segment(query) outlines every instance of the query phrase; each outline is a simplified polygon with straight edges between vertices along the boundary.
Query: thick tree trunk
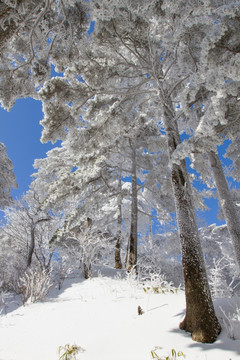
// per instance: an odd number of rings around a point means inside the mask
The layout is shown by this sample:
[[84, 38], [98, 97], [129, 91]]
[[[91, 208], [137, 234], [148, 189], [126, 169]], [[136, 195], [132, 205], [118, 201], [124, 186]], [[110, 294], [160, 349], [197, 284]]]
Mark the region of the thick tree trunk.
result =
[[85, 279], [88, 279], [92, 277], [92, 268], [91, 264], [89, 264], [87, 265], [85, 261], [83, 264], [83, 274]]
[[220, 203], [226, 222], [229, 233], [235, 250], [235, 254], [237, 262], [240, 268], [240, 221], [237, 212], [236, 206], [232, 200], [228, 185], [223, 171], [221, 163], [216, 153], [212, 151], [207, 153], [210, 165], [212, 170], [215, 183], [217, 190]]
[[132, 193], [131, 214], [131, 221], [129, 249], [129, 270], [130, 270], [137, 265], [137, 226], [138, 214], [137, 193], [137, 176], [136, 155], [136, 141], [134, 140], [130, 140], [130, 145], [132, 152]]
[[[180, 328], [192, 334], [193, 340], [205, 343], [211, 343], [215, 341], [221, 330], [218, 320], [215, 313], [208, 283], [202, 250], [201, 248], [191, 190], [190, 184], [186, 167], [185, 161], [181, 161], [181, 165], [171, 164], [172, 185], [174, 194], [177, 217], [179, 235], [181, 244], [182, 254], [182, 261], [185, 285], [186, 309], [186, 314], [184, 320], [180, 323]], [[168, 146], [170, 162], [174, 151], [180, 143], [180, 139], [177, 124], [173, 119], [174, 113], [171, 104], [165, 108], [165, 114], [164, 123], [168, 141]]]
[[40, 219], [36, 221], [35, 221], [32, 219], [30, 234], [30, 243], [27, 258], [27, 268], [29, 268], [30, 267], [32, 263], [32, 259], [35, 248], [35, 231], [37, 224], [41, 223], [42, 222], [50, 221], [50, 218], [42, 218], [44, 219]]
[[[91, 259], [88, 258], [88, 254], [84, 254], [87, 255], [83, 257], [83, 275], [85, 279], [90, 279], [88, 278], [92, 277], [92, 268]], [[89, 232], [92, 226], [92, 219], [88, 217], [87, 216], [86, 226], [86, 230]]]
[[122, 229], [121, 231], [122, 225], [122, 207], [121, 203], [119, 204], [118, 205], [118, 229], [116, 237], [115, 252], [115, 268], [118, 269], [122, 269], [121, 252], [121, 245]]
[[119, 234], [117, 234], [117, 238], [115, 248], [115, 268], [118, 269], [122, 269], [121, 254], [121, 242]]
[[122, 187], [121, 170], [119, 175], [118, 192], [118, 207], [117, 211], [118, 211], [117, 223], [118, 229], [116, 237], [115, 254], [115, 268], [118, 269], [122, 269], [121, 254], [121, 244], [122, 224]]

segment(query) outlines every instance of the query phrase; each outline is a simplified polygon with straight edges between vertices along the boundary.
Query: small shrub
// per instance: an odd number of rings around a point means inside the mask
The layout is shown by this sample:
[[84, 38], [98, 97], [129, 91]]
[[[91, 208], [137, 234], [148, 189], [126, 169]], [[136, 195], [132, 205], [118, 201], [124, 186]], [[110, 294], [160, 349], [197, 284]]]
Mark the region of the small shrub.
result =
[[177, 293], [178, 289], [174, 287], [172, 283], [167, 282], [163, 274], [152, 274], [151, 277], [150, 281], [145, 283], [145, 285], [143, 288], [144, 292], [148, 293], [149, 292], [156, 294], [174, 293]]
[[76, 360], [76, 356], [79, 352], [83, 352], [84, 350], [84, 349], [76, 345], [71, 345], [67, 344], [64, 346], [60, 346], [59, 349], [59, 360]]
[[212, 296], [215, 298], [221, 298], [225, 297], [230, 298], [235, 293], [237, 288], [240, 284], [239, 279], [239, 274], [240, 273], [236, 272], [230, 276], [229, 276], [231, 269], [234, 268], [233, 260], [226, 256], [221, 257], [223, 258], [217, 259], [213, 259], [213, 267], [209, 271], [209, 282], [211, 290]]
[[174, 349], [171, 350], [171, 354], [166, 356], [162, 355], [163, 356], [159, 356], [157, 353], [157, 351], [162, 348], [160, 347], [155, 347], [151, 352], [151, 353], [153, 359], [162, 360], [175, 360], [179, 359], [180, 360], [184, 358], [185, 356], [182, 351], [178, 351], [178, 352]]
[[7, 292], [2, 290], [0, 290], [0, 315], [6, 312], [6, 302]]
[[136, 266], [132, 266], [131, 269], [130, 267], [126, 273], [126, 279], [130, 284], [135, 283], [139, 280], [139, 274], [138, 274]]
[[19, 294], [22, 296], [23, 305], [24, 304], [29, 301], [31, 302], [35, 302], [43, 300], [45, 298], [53, 284], [52, 283], [51, 278], [51, 274], [45, 270], [38, 270], [36, 269], [34, 270], [28, 269], [19, 280], [17, 285]]
[[219, 307], [221, 312], [221, 317], [220, 319], [224, 328], [226, 329], [228, 337], [234, 340], [239, 340], [240, 338], [240, 301], [238, 296], [233, 297], [233, 298], [228, 300], [229, 306], [229, 308], [224, 310], [221, 306]]

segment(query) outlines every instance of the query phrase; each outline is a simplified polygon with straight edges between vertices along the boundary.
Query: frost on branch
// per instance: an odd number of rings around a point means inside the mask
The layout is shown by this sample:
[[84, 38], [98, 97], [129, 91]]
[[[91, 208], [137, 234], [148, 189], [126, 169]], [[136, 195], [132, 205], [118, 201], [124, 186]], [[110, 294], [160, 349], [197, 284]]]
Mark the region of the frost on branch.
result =
[[43, 142], [52, 141], [54, 144], [58, 139], [63, 140], [66, 136], [67, 132], [66, 129], [72, 128], [78, 123], [75, 114], [75, 107], [78, 107], [78, 117], [83, 110], [81, 108], [92, 95], [84, 84], [80, 83], [70, 87], [70, 85], [65, 78], [56, 77], [46, 82], [45, 86], [39, 92], [40, 97], [43, 101], [43, 107], [44, 119], [39, 123], [44, 127], [41, 140]]
[[45, 270], [39, 270], [35, 269], [35, 270], [28, 269], [18, 281], [18, 291], [22, 298], [23, 304], [30, 302], [35, 302], [39, 301], [44, 300], [49, 291], [53, 284], [51, 277], [51, 273]]
[[54, 62], [63, 60], [66, 67], [66, 58], [73, 56], [76, 51], [74, 41], [86, 36], [89, 26], [90, 20], [87, 16], [88, 8], [88, 4], [84, 1], [79, 1], [75, 2], [71, 1], [64, 2], [55, 0], [51, 1], [25, 0], [7, 0], [0, 3], [0, 46], [1, 50], [0, 57], [2, 66], [0, 72], [0, 97], [2, 105], [9, 111], [18, 98], [27, 97], [38, 97], [37, 92], [51, 76], [51, 66]]
[[17, 188], [17, 185], [15, 176], [13, 170], [13, 166], [11, 161], [8, 157], [6, 152], [6, 148], [3, 143], [0, 143], [0, 174], [1, 172], [0, 181], [0, 207], [4, 207], [10, 204], [11, 200], [11, 193], [10, 195], [11, 188]]

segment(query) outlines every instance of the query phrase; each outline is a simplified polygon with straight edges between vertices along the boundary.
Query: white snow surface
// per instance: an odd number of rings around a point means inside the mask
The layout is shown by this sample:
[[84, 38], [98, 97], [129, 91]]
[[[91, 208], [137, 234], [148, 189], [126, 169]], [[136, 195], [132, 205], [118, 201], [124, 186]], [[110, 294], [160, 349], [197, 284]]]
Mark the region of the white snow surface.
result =
[[[150, 292], [144, 292], [143, 287], [135, 280], [111, 276], [102, 275], [88, 280], [77, 278], [65, 280], [61, 290], [53, 289], [47, 299], [43, 302], [21, 306], [14, 310], [9, 307], [6, 312], [0, 318], [0, 360], [59, 360], [58, 348], [67, 344], [80, 346], [86, 350], [78, 354], [76, 359], [89, 360], [151, 360], [151, 350], [158, 346], [162, 348], [157, 351], [159, 356], [167, 356], [173, 348], [177, 351], [182, 351], [188, 360], [238, 360], [240, 355], [240, 340], [230, 340], [224, 328], [215, 344], [203, 344], [192, 341], [190, 334], [179, 330], [178, 326], [184, 315], [185, 303], [184, 291], [180, 290], [175, 294], [171, 293], [157, 294]], [[137, 307], [140, 305], [144, 312], [142, 315], [138, 315]]]

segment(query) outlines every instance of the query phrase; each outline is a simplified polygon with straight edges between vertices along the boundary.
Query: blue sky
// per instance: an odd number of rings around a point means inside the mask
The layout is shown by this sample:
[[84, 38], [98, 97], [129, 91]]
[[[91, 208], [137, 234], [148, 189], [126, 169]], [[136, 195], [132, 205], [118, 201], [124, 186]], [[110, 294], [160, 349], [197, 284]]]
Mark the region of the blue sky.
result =
[[[35, 159], [45, 157], [47, 151], [55, 147], [50, 143], [46, 144], [42, 144], [40, 140], [42, 128], [39, 122], [43, 116], [41, 102], [30, 98], [17, 100], [10, 113], [0, 107], [0, 140], [7, 148], [7, 152], [9, 157], [13, 163], [14, 167], [14, 171], [17, 178], [18, 185], [18, 189], [12, 189], [12, 196], [15, 198], [20, 198], [22, 194], [26, 192], [31, 182], [31, 174], [34, 172], [33, 163]], [[95, 22], [91, 20], [87, 35], [90, 35], [94, 30]], [[51, 68], [51, 76], [62, 76], [62, 74], [56, 73], [53, 66]]]
[[[15, 198], [20, 198], [22, 194], [26, 192], [31, 181], [31, 175], [34, 171], [33, 166], [32, 167], [35, 158], [44, 158], [47, 151], [55, 146], [50, 143], [46, 144], [42, 144], [40, 140], [42, 128], [39, 123], [43, 116], [41, 102], [29, 98], [17, 100], [12, 110], [8, 112], [0, 107], [0, 142], [3, 142], [7, 148], [8, 157], [12, 160], [14, 167], [14, 171], [16, 175], [18, 184], [18, 189], [12, 189], [12, 196]], [[205, 201], [210, 208], [201, 218], [208, 223], [216, 223], [219, 225], [225, 223], [217, 219], [218, 204], [216, 199], [209, 199]], [[220, 152], [224, 154], [224, 149]]]
[[[12, 160], [14, 167], [14, 171], [16, 175], [18, 184], [18, 189], [12, 189], [12, 196], [15, 198], [20, 198], [22, 194], [28, 190], [28, 187], [31, 182], [31, 175], [34, 171], [33, 166], [32, 167], [35, 158], [44, 158], [47, 151], [55, 146], [50, 143], [46, 144], [42, 144], [40, 140], [42, 128], [39, 122], [43, 118], [41, 102], [29, 98], [17, 100], [13, 108], [10, 112], [8, 112], [0, 107], [0, 142], [3, 142], [7, 148], [8, 157]], [[206, 221], [209, 223], [214, 223], [221, 224], [224, 222], [217, 219], [217, 211], [218, 207], [216, 199], [207, 199], [207, 205], [211, 208], [205, 215]]]
[[31, 181], [31, 175], [34, 171], [33, 166], [34, 159], [45, 157], [46, 152], [54, 146], [50, 143], [43, 145], [40, 141], [42, 127], [39, 123], [43, 116], [41, 102], [28, 98], [30, 99], [25, 99], [17, 100], [16, 103], [10, 112], [8, 112], [0, 107], [0, 142], [3, 142], [7, 149], [8, 156], [12, 160], [14, 167], [14, 171], [17, 178], [18, 185], [18, 189], [12, 189], [12, 195], [15, 198], [20, 198], [23, 193], [26, 192]]

